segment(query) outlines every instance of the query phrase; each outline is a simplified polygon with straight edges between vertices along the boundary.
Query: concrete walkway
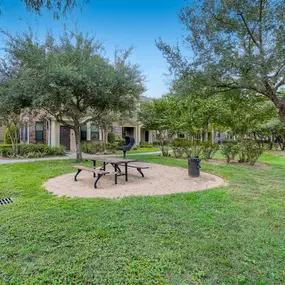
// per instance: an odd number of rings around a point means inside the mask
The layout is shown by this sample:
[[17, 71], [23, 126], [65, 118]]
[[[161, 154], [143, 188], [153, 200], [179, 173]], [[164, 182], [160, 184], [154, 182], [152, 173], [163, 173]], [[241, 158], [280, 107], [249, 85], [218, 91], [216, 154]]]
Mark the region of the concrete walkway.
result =
[[0, 165], [3, 164], [23, 163], [31, 162], [44, 161], [62, 160], [67, 160], [72, 158], [69, 156], [62, 156], [60, 157], [52, 157], [40, 158], [22, 159], [0, 159]]
[[[54, 157], [39, 158], [21, 159], [0, 159], [0, 165], [4, 164], [23, 163], [31, 162], [46, 161], [63, 160], [74, 159], [76, 158], [76, 154], [75, 153], [71, 153], [66, 156]], [[159, 151], [155, 151], [157, 152], [153, 152], [135, 153], [127, 154], [127, 156], [142, 155], [149, 155], [158, 154], [162, 153]], [[92, 157], [92, 155], [84, 154], [83, 155], [83, 159], [87, 159]], [[121, 156], [117, 154], [113, 155], [109, 155], [112, 156]]]

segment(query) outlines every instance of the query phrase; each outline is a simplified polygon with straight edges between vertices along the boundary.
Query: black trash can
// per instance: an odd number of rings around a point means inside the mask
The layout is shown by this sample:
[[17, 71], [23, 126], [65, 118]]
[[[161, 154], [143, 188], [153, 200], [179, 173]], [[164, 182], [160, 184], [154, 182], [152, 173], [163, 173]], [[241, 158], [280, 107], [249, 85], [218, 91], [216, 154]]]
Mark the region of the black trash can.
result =
[[201, 169], [200, 163], [200, 159], [198, 158], [189, 158], [188, 161], [188, 175], [191, 177], [199, 177], [200, 175], [200, 167]]

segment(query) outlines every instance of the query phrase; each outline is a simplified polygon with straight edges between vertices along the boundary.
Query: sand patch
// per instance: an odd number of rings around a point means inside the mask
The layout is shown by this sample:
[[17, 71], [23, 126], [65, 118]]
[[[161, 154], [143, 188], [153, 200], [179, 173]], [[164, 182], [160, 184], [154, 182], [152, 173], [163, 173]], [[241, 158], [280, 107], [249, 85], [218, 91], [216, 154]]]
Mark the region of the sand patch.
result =
[[[144, 179], [135, 169], [129, 169], [129, 181], [125, 183], [125, 176], [118, 177], [118, 184], [114, 185], [114, 175], [107, 175], [101, 178], [98, 185], [98, 189], [94, 189], [93, 182], [94, 184], [93, 174], [89, 172], [83, 171], [79, 174], [77, 183], [74, 180], [74, 173], [67, 174], [50, 179], [44, 183], [44, 187], [50, 192], [59, 196], [94, 198], [117, 198], [131, 196], [147, 196], [162, 195], [176, 193], [181, 193], [199, 191], [225, 185], [224, 179], [214, 175], [202, 172], [200, 177], [194, 178], [188, 177], [188, 170], [180, 167], [173, 167], [155, 164], [144, 164], [151, 168], [143, 171], [145, 175]], [[108, 166], [107, 170], [112, 170], [112, 166]]]

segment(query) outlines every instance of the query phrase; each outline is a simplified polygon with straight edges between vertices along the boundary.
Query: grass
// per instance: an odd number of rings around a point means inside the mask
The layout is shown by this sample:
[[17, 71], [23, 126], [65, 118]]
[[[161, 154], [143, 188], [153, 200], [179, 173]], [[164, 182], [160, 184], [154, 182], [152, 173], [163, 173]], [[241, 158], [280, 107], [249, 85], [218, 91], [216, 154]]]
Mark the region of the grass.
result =
[[11, 147], [11, 144], [0, 143], [0, 147]]
[[[59, 161], [28, 163], [0, 166], [0, 197], [14, 197], [15, 203], [0, 207], [0, 284], [172, 284], [285, 284], [285, 230], [284, 226], [285, 214], [285, 156], [279, 156], [274, 153], [265, 153], [260, 160], [270, 164], [266, 169], [248, 166], [202, 164], [203, 170], [222, 176], [229, 182], [228, 186], [202, 192], [150, 197], [133, 197], [115, 200], [58, 198], [46, 192], [41, 185], [48, 178], [70, 172], [72, 161]], [[160, 157], [156, 155], [136, 156], [140, 160], [182, 167], [187, 167], [186, 161]]]
[[[160, 151], [160, 149], [155, 147], [150, 147], [152, 148], [143, 148], [133, 149], [128, 152], [129, 153], [142, 153], [151, 152], [155, 152]], [[117, 152], [120, 153], [122, 153], [122, 151]]]

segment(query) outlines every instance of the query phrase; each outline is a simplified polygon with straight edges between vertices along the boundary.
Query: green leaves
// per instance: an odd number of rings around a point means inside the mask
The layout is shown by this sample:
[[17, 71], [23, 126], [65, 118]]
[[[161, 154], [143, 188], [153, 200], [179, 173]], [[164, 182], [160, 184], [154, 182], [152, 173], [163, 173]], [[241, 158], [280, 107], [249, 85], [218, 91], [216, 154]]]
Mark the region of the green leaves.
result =
[[[91, 36], [75, 31], [69, 32], [65, 31], [58, 42], [51, 34], [47, 35], [44, 43], [35, 37], [32, 32], [14, 37], [8, 34], [6, 43], [7, 59], [2, 69], [3, 83], [0, 87], [4, 89], [0, 94], [3, 99], [0, 104], [0, 110], [2, 105], [4, 109], [8, 106], [10, 111], [10, 105], [19, 112], [24, 107], [42, 108], [56, 118], [58, 122], [68, 126], [76, 131], [74, 135], [79, 136], [79, 128], [88, 121], [99, 121], [102, 115], [111, 112], [130, 112], [134, 110], [140, 95], [144, 90], [144, 81], [138, 66], [127, 61], [130, 51], [118, 53], [116, 57], [116, 62], [112, 62], [101, 54], [103, 46]], [[7, 69], [14, 71], [6, 78]], [[80, 138], [76, 141], [80, 143]]]
[[278, 96], [278, 91], [285, 83], [285, 58], [284, 54], [285, 34], [285, 20], [284, 16], [285, 10], [285, 1], [265, 1], [261, 0], [255, 1], [245, 0], [241, 1], [225, 0], [201, 0], [187, 2], [180, 14], [180, 19], [186, 28], [184, 45], [195, 55], [190, 58], [186, 59], [180, 51], [180, 48], [176, 46], [172, 48], [161, 40], [157, 44], [169, 64], [170, 70], [179, 79], [175, 84], [183, 94], [194, 93], [202, 95], [205, 87], [213, 93], [236, 90], [254, 92], [257, 97], [261, 94], [271, 100], [279, 110], [279, 115], [284, 124], [285, 120], [285, 99]]

